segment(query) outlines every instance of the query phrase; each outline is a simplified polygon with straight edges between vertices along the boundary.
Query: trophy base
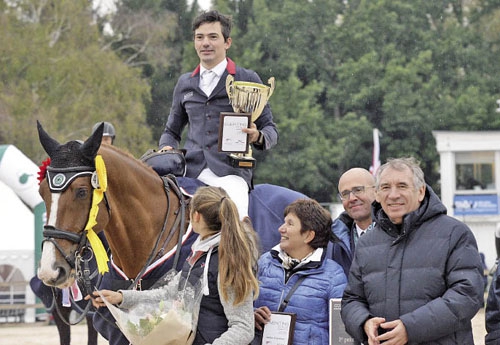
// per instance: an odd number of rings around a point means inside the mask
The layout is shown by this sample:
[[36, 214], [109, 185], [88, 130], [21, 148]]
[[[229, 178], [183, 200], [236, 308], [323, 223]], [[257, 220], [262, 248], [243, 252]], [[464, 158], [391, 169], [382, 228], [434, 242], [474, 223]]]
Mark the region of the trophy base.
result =
[[234, 154], [230, 154], [229, 156], [228, 154], [229, 161], [232, 167], [235, 168], [253, 169], [256, 165], [256, 161], [253, 157]]

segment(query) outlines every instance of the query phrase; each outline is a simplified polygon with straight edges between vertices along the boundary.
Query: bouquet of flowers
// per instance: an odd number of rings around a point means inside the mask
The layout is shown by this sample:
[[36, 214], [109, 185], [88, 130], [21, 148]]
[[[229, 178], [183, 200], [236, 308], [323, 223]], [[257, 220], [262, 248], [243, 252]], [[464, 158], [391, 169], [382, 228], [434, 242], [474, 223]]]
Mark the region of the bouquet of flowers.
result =
[[194, 286], [181, 277], [180, 273], [171, 272], [163, 281], [168, 282], [163, 286], [150, 290], [138, 292], [140, 297], [139, 302], [131, 308], [126, 310], [118, 308], [110, 303], [102, 296], [106, 305], [114, 317], [118, 326], [127, 339], [134, 345], [180, 345], [184, 344], [189, 345], [193, 342], [196, 332], [197, 319], [202, 293], [201, 285]]

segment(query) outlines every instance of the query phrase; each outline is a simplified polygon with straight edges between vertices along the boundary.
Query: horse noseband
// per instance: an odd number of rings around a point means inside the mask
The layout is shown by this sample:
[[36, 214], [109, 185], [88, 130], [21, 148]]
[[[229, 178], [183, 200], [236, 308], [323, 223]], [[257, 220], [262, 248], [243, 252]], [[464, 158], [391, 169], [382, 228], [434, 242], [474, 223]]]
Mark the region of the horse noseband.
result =
[[[74, 269], [76, 260], [76, 254], [82, 251], [87, 245], [87, 239], [84, 232], [78, 233], [78, 234], [68, 231], [55, 228], [54, 226], [46, 225], [43, 232], [44, 239], [42, 242], [42, 247], [44, 242], [48, 241], [52, 243], [57, 249], [65, 259], [72, 269]], [[62, 239], [70, 241], [79, 245], [74, 252], [69, 254], [65, 254], [64, 249], [59, 245], [55, 239]]]

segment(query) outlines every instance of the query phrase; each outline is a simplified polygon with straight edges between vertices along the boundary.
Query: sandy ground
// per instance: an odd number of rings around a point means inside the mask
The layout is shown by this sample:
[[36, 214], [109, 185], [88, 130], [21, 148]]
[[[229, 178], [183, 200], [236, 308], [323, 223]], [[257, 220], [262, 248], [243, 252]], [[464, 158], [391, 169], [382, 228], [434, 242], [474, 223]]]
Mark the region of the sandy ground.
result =
[[[55, 345], [59, 344], [58, 335], [56, 327], [43, 322], [18, 324], [11, 323], [7, 324], [0, 324], [0, 345]], [[485, 328], [484, 327], [484, 309], [481, 309], [473, 320], [475, 345], [484, 345]], [[72, 326], [72, 345], [87, 345], [87, 327], [84, 323]], [[108, 342], [99, 335], [98, 345], [108, 345]]]
[[[6, 323], [0, 324], [0, 345], [59, 345], [59, 337], [57, 329], [55, 325], [50, 325], [46, 322], [37, 322], [33, 323]], [[71, 327], [71, 345], [87, 345], [87, 325], [83, 322], [79, 324]], [[98, 340], [98, 345], [108, 345], [108, 343], [100, 334]]]

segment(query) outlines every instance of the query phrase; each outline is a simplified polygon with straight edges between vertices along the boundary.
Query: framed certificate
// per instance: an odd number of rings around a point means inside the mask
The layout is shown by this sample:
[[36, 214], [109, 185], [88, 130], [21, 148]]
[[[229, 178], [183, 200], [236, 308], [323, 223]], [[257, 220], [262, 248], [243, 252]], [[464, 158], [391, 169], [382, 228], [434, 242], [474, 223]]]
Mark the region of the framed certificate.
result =
[[270, 322], [265, 325], [263, 331], [261, 344], [270, 345], [292, 345], [293, 342], [294, 328], [296, 320], [296, 314], [290, 313], [276, 312], [272, 312], [271, 318]]
[[240, 153], [247, 153], [249, 148], [248, 134], [242, 131], [243, 128], [250, 128], [251, 114], [249, 113], [242, 113], [220, 112], [219, 139], [218, 144], [219, 148], [219, 152]]

